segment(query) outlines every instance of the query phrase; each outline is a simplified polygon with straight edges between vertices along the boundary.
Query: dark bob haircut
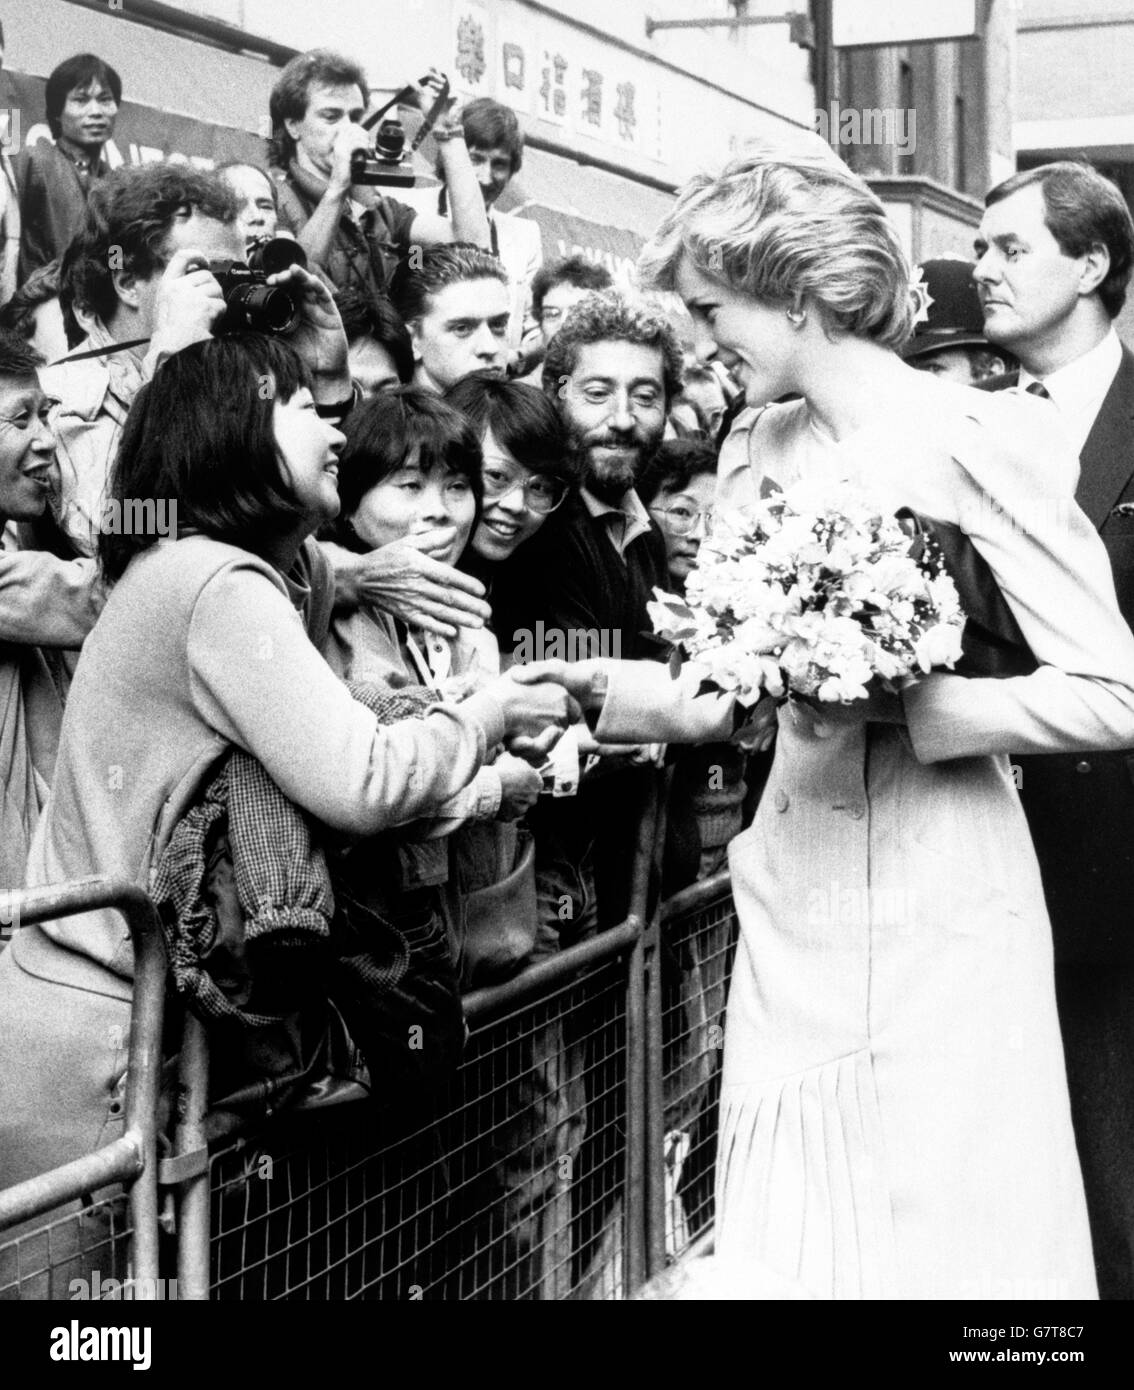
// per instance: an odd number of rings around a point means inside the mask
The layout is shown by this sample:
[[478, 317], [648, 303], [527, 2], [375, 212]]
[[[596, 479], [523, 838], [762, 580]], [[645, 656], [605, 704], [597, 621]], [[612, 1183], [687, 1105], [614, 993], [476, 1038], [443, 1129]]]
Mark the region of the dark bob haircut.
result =
[[694, 477], [705, 474], [716, 474], [718, 465], [717, 453], [710, 443], [695, 439], [676, 439], [663, 442], [656, 451], [635, 488], [644, 505], [651, 505], [660, 491], [675, 492], [684, 491]]
[[166, 162], [115, 170], [89, 192], [79, 231], [64, 253], [61, 276], [61, 299], [108, 322], [118, 304], [112, 264], [144, 279], [163, 269], [169, 260], [165, 241], [178, 216], [189, 210], [227, 225], [235, 224], [239, 204], [229, 186], [214, 174], [180, 163]]
[[364, 108], [369, 103], [369, 86], [364, 69], [350, 58], [326, 49], [312, 49], [291, 59], [283, 69], [272, 90], [269, 100], [269, 112], [272, 131], [269, 143], [269, 156], [271, 164], [286, 168], [295, 154], [296, 142], [287, 131], [285, 121], [300, 120], [306, 115], [310, 90], [313, 85], [335, 86], [350, 85], [360, 88]]
[[990, 190], [984, 202], [988, 208], [1027, 186], [1039, 185], [1044, 203], [1044, 221], [1065, 257], [1078, 258], [1098, 244], [1106, 249], [1110, 262], [1108, 274], [1098, 287], [1099, 299], [1112, 320], [1123, 310], [1134, 261], [1134, 221], [1119, 188], [1085, 162], [1059, 161], [1016, 174]]
[[[283, 469], [273, 427], [274, 399], [288, 400], [300, 389], [311, 385], [307, 370], [295, 351], [278, 338], [249, 334], [209, 338], [171, 355], [136, 395], [125, 425], [107, 491], [109, 501], [176, 502], [177, 534], [199, 533], [263, 556], [274, 538], [292, 529], [303, 512]], [[117, 582], [134, 556], [156, 543], [156, 534], [100, 534], [99, 557], [106, 582]]]
[[412, 344], [408, 330], [388, 298], [384, 295], [374, 296], [352, 288], [337, 290], [334, 296], [349, 346], [366, 337], [370, 337], [390, 354], [401, 383], [408, 384], [414, 375], [414, 361]]
[[458, 473], [468, 480], [476, 503], [474, 526], [479, 521], [483, 492], [481, 477], [482, 455], [477, 433], [461, 413], [434, 393], [411, 387], [399, 387], [353, 408], [343, 427], [347, 439], [339, 460], [340, 513], [333, 530], [334, 538], [346, 547], [359, 552], [371, 549], [357, 537], [350, 522], [366, 493], [405, 466], [411, 457], [426, 475], [438, 467]]
[[54, 69], [46, 80], [45, 105], [46, 119], [53, 137], [57, 139], [61, 133], [61, 115], [68, 96], [73, 90], [85, 88], [96, 80], [111, 91], [116, 104], [121, 105], [122, 85], [120, 75], [101, 58], [88, 52], [70, 57]]
[[555, 407], [539, 389], [526, 383], [502, 379], [486, 372], [473, 372], [449, 387], [443, 398], [468, 419], [481, 439], [489, 428], [495, 439], [525, 468], [568, 484], [575, 481], [571, 452], [566, 443], [563, 427]]

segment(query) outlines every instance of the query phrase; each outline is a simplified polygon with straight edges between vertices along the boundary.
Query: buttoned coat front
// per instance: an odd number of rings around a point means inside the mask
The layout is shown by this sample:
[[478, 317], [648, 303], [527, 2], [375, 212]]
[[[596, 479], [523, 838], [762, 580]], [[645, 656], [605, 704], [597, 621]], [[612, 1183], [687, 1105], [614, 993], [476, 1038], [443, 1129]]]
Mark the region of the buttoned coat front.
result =
[[[996, 680], [932, 674], [904, 694], [907, 726], [827, 720], [789, 703], [780, 709], [775, 762], [755, 822], [731, 845], [730, 862], [741, 933], [727, 1015], [718, 1173], [717, 1250], [768, 1266], [822, 1297], [1005, 1298], [1094, 1297], [1095, 1287], [1080, 1172], [1072, 1133], [1053, 987], [1050, 930], [1038, 870], [1006, 752], [1124, 747], [1134, 726], [1134, 641], [1115, 604], [1106, 555], [1089, 522], [1071, 500], [1078, 470], [1036, 402], [936, 383], [839, 445], [815, 432], [802, 401], [768, 410], [754, 452], [775, 482], [855, 480], [887, 512], [902, 506], [963, 527], [988, 563], [1040, 666], [1033, 675]], [[599, 737], [685, 740], [718, 737], [731, 725], [728, 702], [682, 695], [661, 670], [613, 667]]]

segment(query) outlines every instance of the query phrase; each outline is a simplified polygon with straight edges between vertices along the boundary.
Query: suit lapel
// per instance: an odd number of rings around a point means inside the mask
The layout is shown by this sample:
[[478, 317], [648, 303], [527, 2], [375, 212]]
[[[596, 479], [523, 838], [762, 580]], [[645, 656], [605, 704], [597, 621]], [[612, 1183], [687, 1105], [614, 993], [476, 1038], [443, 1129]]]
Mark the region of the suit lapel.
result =
[[1078, 502], [1096, 528], [1101, 528], [1134, 474], [1134, 355], [1125, 345], [1118, 372], [1103, 402], [1080, 455], [1081, 472], [1077, 495]]

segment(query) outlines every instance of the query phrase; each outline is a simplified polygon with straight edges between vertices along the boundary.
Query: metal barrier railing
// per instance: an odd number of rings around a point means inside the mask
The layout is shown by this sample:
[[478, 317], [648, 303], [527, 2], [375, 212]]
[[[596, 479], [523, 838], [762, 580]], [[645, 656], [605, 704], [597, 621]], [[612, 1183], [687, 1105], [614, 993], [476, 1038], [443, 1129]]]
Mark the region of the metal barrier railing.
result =
[[121, 912], [131, 934], [135, 961], [134, 998], [128, 1048], [125, 1130], [121, 1137], [93, 1153], [0, 1192], [0, 1232], [118, 1182], [129, 1184], [129, 1214], [133, 1232], [131, 1265], [142, 1297], [152, 1297], [158, 1276], [157, 1124], [165, 986], [165, 954], [152, 903], [142, 890], [130, 883], [105, 877], [93, 877], [62, 886], [45, 886], [12, 891], [5, 895], [5, 917], [22, 928], [97, 908], [110, 908]]
[[[171, 1154], [157, 1164], [154, 1128], [164, 966], [148, 900], [137, 888], [95, 880], [20, 896], [22, 921], [41, 921], [94, 906], [117, 906], [128, 914], [138, 962], [125, 1135], [106, 1150], [0, 1194], [0, 1231], [114, 1181], [129, 1184], [130, 1224], [114, 1236], [133, 1235], [127, 1266], [137, 1286], [158, 1274], [158, 1184], [168, 1192], [161, 1226], [176, 1231], [177, 1298], [348, 1298], [586, 1299], [626, 1297], [712, 1229], [712, 1160], [725, 989], [735, 926], [727, 873], [718, 874], [662, 903], [643, 927], [650, 869], [661, 835], [653, 810], [643, 816], [630, 918], [622, 925], [527, 970], [511, 981], [465, 996], [470, 1038], [463, 1064], [431, 1109], [409, 1120], [379, 1108], [360, 1087], [340, 1089], [333, 1104], [300, 1105], [264, 1124], [208, 1111], [206, 1030], [188, 1015], [179, 1062], [178, 1118]], [[4, 1289], [5, 1245], [0, 1235], [0, 1296], [39, 1295], [53, 1266], [50, 1248]], [[36, 1233], [49, 1245], [58, 1219]]]

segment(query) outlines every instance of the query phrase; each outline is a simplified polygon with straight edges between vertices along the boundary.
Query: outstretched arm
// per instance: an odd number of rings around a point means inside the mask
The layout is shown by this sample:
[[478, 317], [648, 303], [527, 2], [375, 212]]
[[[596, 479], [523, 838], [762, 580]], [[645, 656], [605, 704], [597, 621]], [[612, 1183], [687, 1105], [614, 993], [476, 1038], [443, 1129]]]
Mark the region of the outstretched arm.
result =
[[[586, 713], [595, 716], [594, 731], [599, 743], [698, 743], [728, 739], [734, 731], [736, 703], [731, 696], [696, 695], [698, 679], [686, 674], [675, 681], [666, 666], [654, 662], [598, 659], [575, 662], [545, 661], [512, 667], [511, 674], [519, 682], [551, 680], [564, 686]], [[770, 700], [760, 714], [761, 720], [774, 721], [774, 710]]]
[[1035, 404], [1022, 398], [990, 399], [980, 420], [969, 420], [953, 457], [959, 465], [959, 520], [990, 567], [1040, 667], [1032, 675], [1002, 679], [971, 679], [941, 674], [931, 675], [904, 693], [903, 701], [914, 751], [921, 762], [1006, 752], [1035, 753], [1134, 748], [1134, 637], [1118, 609], [1108, 557], [1093, 526], [1072, 498], [1078, 469], [1066, 445], [1053, 438]]

